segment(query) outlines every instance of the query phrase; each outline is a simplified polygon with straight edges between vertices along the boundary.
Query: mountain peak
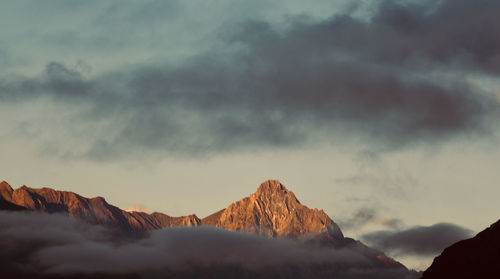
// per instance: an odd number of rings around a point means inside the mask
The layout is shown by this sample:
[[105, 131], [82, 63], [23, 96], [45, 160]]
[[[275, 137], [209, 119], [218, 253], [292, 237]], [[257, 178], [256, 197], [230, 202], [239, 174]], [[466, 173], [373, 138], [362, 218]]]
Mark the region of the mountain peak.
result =
[[325, 233], [336, 239], [342, 239], [343, 237], [339, 227], [332, 221], [324, 211], [315, 209], [311, 209], [301, 204], [295, 196], [293, 192], [289, 190], [277, 180], [267, 180], [260, 185], [255, 193], [243, 199], [232, 204], [225, 209], [210, 216], [206, 223], [230, 230], [249, 232], [268, 237], [280, 237], [297, 238], [305, 235]]
[[278, 193], [287, 194], [290, 192], [280, 181], [269, 179], [271, 180], [267, 180], [260, 185], [257, 190], [255, 194], [259, 195], [266, 194], [273, 194]]
[[0, 182], [0, 188], [1, 190], [6, 189], [11, 190], [9, 191], [13, 191], [12, 187], [5, 181], [1, 181], [3, 182]]
[[5, 200], [10, 201], [12, 197], [12, 194], [14, 190], [12, 188], [6, 181], [2, 181], [1, 183], [0, 181], [0, 198], [2, 198]]
[[0, 187], [7, 187], [11, 188], [11, 186], [5, 181], [1, 181], [0, 183]]
[[269, 180], [264, 181], [258, 188], [257, 192], [262, 191], [270, 190], [271, 191], [287, 191], [286, 187], [278, 180], [269, 179]]
[[249, 197], [251, 198], [258, 199], [265, 202], [282, 203], [284, 202], [290, 205], [301, 205], [299, 201], [293, 192], [288, 190], [280, 181], [276, 180], [267, 180], [261, 184], [258, 188], [256, 192]]

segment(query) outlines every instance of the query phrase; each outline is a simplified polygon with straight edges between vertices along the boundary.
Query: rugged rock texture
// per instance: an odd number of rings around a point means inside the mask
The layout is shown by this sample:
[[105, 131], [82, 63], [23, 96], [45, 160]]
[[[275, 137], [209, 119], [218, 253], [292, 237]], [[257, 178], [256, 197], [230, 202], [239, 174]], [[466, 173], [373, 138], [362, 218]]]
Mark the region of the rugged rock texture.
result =
[[311, 236], [324, 233], [336, 240], [340, 240], [344, 238], [340, 229], [328, 216], [323, 210], [311, 209], [301, 204], [292, 191], [290, 191], [277, 180], [268, 180], [261, 184], [257, 191], [253, 194], [243, 199], [232, 204], [227, 208], [207, 217], [202, 220], [203, 224], [210, 225], [234, 231], [243, 231], [253, 233], [267, 237], [278, 237], [297, 238], [305, 236]]
[[472, 238], [458, 242], [447, 248], [443, 251], [441, 255], [435, 258], [432, 264], [423, 274], [423, 279], [448, 278], [452, 278], [456, 279], [467, 278], [495, 279], [500, 278], [500, 221], [497, 222], [478, 234]]
[[195, 226], [200, 225], [201, 221], [196, 215], [192, 215], [180, 217], [173, 217], [160, 213], [128, 212], [107, 203], [103, 197], [86, 198], [72, 192], [54, 190], [50, 188], [35, 189], [23, 186], [18, 189], [13, 190], [9, 184], [5, 182], [0, 182], [0, 205], [5, 204], [16, 209], [26, 209], [46, 212], [51, 213], [65, 213], [94, 224], [100, 224], [114, 227], [118, 227], [126, 231], [137, 231], [137, 232], [176, 226]]

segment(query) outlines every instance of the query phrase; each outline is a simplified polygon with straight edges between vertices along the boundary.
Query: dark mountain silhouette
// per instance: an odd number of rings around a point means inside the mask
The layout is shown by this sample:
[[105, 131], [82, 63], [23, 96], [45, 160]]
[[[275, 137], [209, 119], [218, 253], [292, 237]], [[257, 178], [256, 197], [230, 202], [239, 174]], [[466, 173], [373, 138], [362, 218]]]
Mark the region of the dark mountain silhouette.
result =
[[500, 220], [472, 238], [460, 241], [445, 249], [440, 256], [436, 257], [431, 265], [423, 274], [422, 279], [452, 278], [456, 279], [467, 278], [496, 279], [500, 278]]

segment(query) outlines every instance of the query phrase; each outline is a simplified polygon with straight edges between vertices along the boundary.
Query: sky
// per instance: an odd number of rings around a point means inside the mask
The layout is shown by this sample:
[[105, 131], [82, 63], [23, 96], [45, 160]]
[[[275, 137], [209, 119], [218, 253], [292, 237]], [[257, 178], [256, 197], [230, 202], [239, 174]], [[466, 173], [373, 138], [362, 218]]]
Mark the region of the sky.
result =
[[102, 196], [119, 208], [143, 208], [176, 216], [194, 213], [202, 218], [254, 192], [264, 179], [280, 179], [306, 206], [324, 209], [347, 235], [382, 249], [410, 267], [424, 269], [440, 250], [402, 245], [432, 238], [440, 245], [480, 232], [499, 218], [500, 172], [499, 126], [500, 74], [500, 40], [494, 27], [500, 27], [500, 2], [492, 0], [390, 1], [173, 1], [50, 1], [2, 1], [0, 14], [0, 178], [16, 188], [24, 185], [73, 191], [87, 197]]

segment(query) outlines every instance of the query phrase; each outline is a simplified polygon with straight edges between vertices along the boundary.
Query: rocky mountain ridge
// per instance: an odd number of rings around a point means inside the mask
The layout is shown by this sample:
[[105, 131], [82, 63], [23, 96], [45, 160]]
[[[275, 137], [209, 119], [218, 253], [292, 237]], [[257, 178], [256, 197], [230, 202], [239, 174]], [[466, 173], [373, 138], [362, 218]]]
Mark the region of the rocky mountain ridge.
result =
[[75, 193], [66, 191], [59, 191], [49, 188], [44, 188], [36, 189], [25, 186], [23, 186], [15, 190], [5, 181], [0, 183], [0, 200], [3, 200], [3, 204], [7, 204], [11, 207], [23, 208], [29, 210], [40, 211], [50, 213], [64, 213], [69, 215], [86, 221], [90, 223], [116, 227], [126, 231], [133, 231], [138, 232], [176, 226], [195, 226], [200, 225], [201, 221], [197, 216], [193, 214], [188, 216], [176, 217], [172, 217], [165, 214], [156, 212], [151, 214], [133, 211], [129, 212], [107, 203], [105, 199], [101, 197], [89, 198], [83, 197]]
[[294, 239], [324, 234], [337, 241], [341, 241], [344, 237], [339, 227], [323, 210], [311, 209], [301, 204], [292, 191], [289, 190], [277, 180], [267, 180], [258, 187], [257, 191], [249, 196], [229, 205], [228, 207], [205, 218], [201, 219], [194, 214], [188, 216], [172, 217], [162, 213], [155, 212], [150, 214], [136, 211], [129, 212], [107, 203], [105, 199], [101, 197], [87, 198], [72, 192], [60, 191], [45, 187], [37, 189], [23, 186], [15, 190], [5, 181], [0, 183], [0, 200], [14, 209], [23, 209], [53, 213], [64, 213], [84, 220], [90, 223], [119, 227], [128, 231], [145, 231], [176, 226], [187, 226], [210, 225], [229, 230], [247, 232], [270, 238], [275, 237], [285, 237]]
[[202, 219], [193, 214], [188, 216], [172, 217], [162, 213], [129, 212], [109, 204], [102, 197], [86, 198], [72, 192], [60, 191], [49, 188], [36, 189], [24, 186], [15, 190], [6, 182], [0, 183], [0, 209], [15, 210], [21, 209], [51, 213], [63, 213], [86, 221], [90, 223], [104, 225], [110, 227], [116, 227], [126, 232], [143, 232], [177, 226], [213, 226], [228, 230], [246, 232], [269, 238], [282, 237], [296, 240], [314, 246], [352, 249], [363, 255], [375, 266], [381, 266], [389, 268], [404, 268], [403, 265], [379, 251], [368, 247], [360, 242], [353, 239], [344, 237], [339, 227], [323, 210], [311, 209], [301, 204], [294, 194], [277, 180], [267, 180], [259, 186], [256, 192], [245, 198], [231, 204], [226, 208]]

